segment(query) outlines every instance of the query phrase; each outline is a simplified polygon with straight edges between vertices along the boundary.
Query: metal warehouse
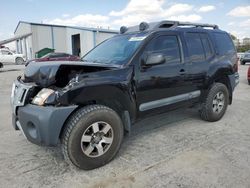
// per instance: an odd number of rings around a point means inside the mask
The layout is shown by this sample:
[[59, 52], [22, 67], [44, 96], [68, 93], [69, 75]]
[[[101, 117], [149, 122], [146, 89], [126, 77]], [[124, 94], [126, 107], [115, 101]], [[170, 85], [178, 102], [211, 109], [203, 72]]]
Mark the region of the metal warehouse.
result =
[[29, 59], [35, 58], [35, 53], [42, 49], [46, 48], [50, 48], [55, 50], [55, 52], [63, 52], [75, 55], [81, 56], [85, 54], [96, 45], [118, 33], [117, 31], [113, 30], [97, 28], [78, 27], [70, 26], [57, 25], [47, 24], [35, 23], [20, 21], [17, 26], [14, 33], [16, 42], [16, 49], [17, 53], [21, 53], [25, 55]]

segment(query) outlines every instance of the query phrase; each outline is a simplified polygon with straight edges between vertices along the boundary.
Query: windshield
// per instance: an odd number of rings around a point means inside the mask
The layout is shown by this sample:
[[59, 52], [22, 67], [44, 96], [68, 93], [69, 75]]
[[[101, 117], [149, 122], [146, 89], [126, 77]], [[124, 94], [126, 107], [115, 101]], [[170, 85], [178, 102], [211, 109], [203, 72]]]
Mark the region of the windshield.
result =
[[121, 65], [125, 63], [130, 59], [141, 43], [146, 37], [145, 33], [139, 33], [141, 34], [120, 35], [107, 40], [99, 45], [88, 53], [81, 59], [84, 61], [99, 63], [110, 64], [116, 64]]

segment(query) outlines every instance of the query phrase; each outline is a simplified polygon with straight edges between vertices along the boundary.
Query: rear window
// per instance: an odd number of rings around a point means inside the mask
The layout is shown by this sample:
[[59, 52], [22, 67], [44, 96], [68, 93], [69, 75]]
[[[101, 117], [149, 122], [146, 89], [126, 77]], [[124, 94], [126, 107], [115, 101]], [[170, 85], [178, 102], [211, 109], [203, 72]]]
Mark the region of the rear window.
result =
[[205, 60], [205, 55], [201, 39], [199, 33], [187, 33], [186, 36], [186, 40], [188, 48], [189, 55], [192, 62], [200, 62]]
[[233, 43], [231, 39], [228, 34], [222, 33], [215, 33], [215, 37], [216, 43], [218, 50], [218, 51], [220, 55], [224, 55], [226, 54], [235, 52], [235, 48]]
[[250, 54], [245, 54], [244, 57], [246, 58], [250, 58]]

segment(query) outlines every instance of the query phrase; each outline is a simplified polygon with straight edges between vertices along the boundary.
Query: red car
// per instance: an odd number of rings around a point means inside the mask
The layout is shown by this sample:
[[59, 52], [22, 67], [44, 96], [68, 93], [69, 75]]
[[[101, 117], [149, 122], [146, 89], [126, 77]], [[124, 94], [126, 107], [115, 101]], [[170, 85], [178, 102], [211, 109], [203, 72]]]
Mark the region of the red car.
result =
[[34, 62], [52, 61], [80, 61], [80, 57], [73, 55], [65, 53], [60, 53], [56, 52], [58, 53], [51, 53], [47, 54], [44, 56], [40, 58], [35, 59], [27, 61], [25, 66], [27, 66], [29, 63]]
[[247, 76], [248, 80], [248, 84], [250, 85], [250, 67], [249, 65], [248, 70]]

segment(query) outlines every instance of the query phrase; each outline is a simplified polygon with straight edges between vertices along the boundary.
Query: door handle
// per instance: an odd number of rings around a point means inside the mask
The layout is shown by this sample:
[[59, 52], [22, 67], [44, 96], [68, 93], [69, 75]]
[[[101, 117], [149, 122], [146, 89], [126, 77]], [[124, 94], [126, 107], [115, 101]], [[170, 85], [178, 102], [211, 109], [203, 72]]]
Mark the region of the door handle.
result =
[[179, 72], [180, 75], [183, 75], [187, 72], [183, 69], [181, 69]]

